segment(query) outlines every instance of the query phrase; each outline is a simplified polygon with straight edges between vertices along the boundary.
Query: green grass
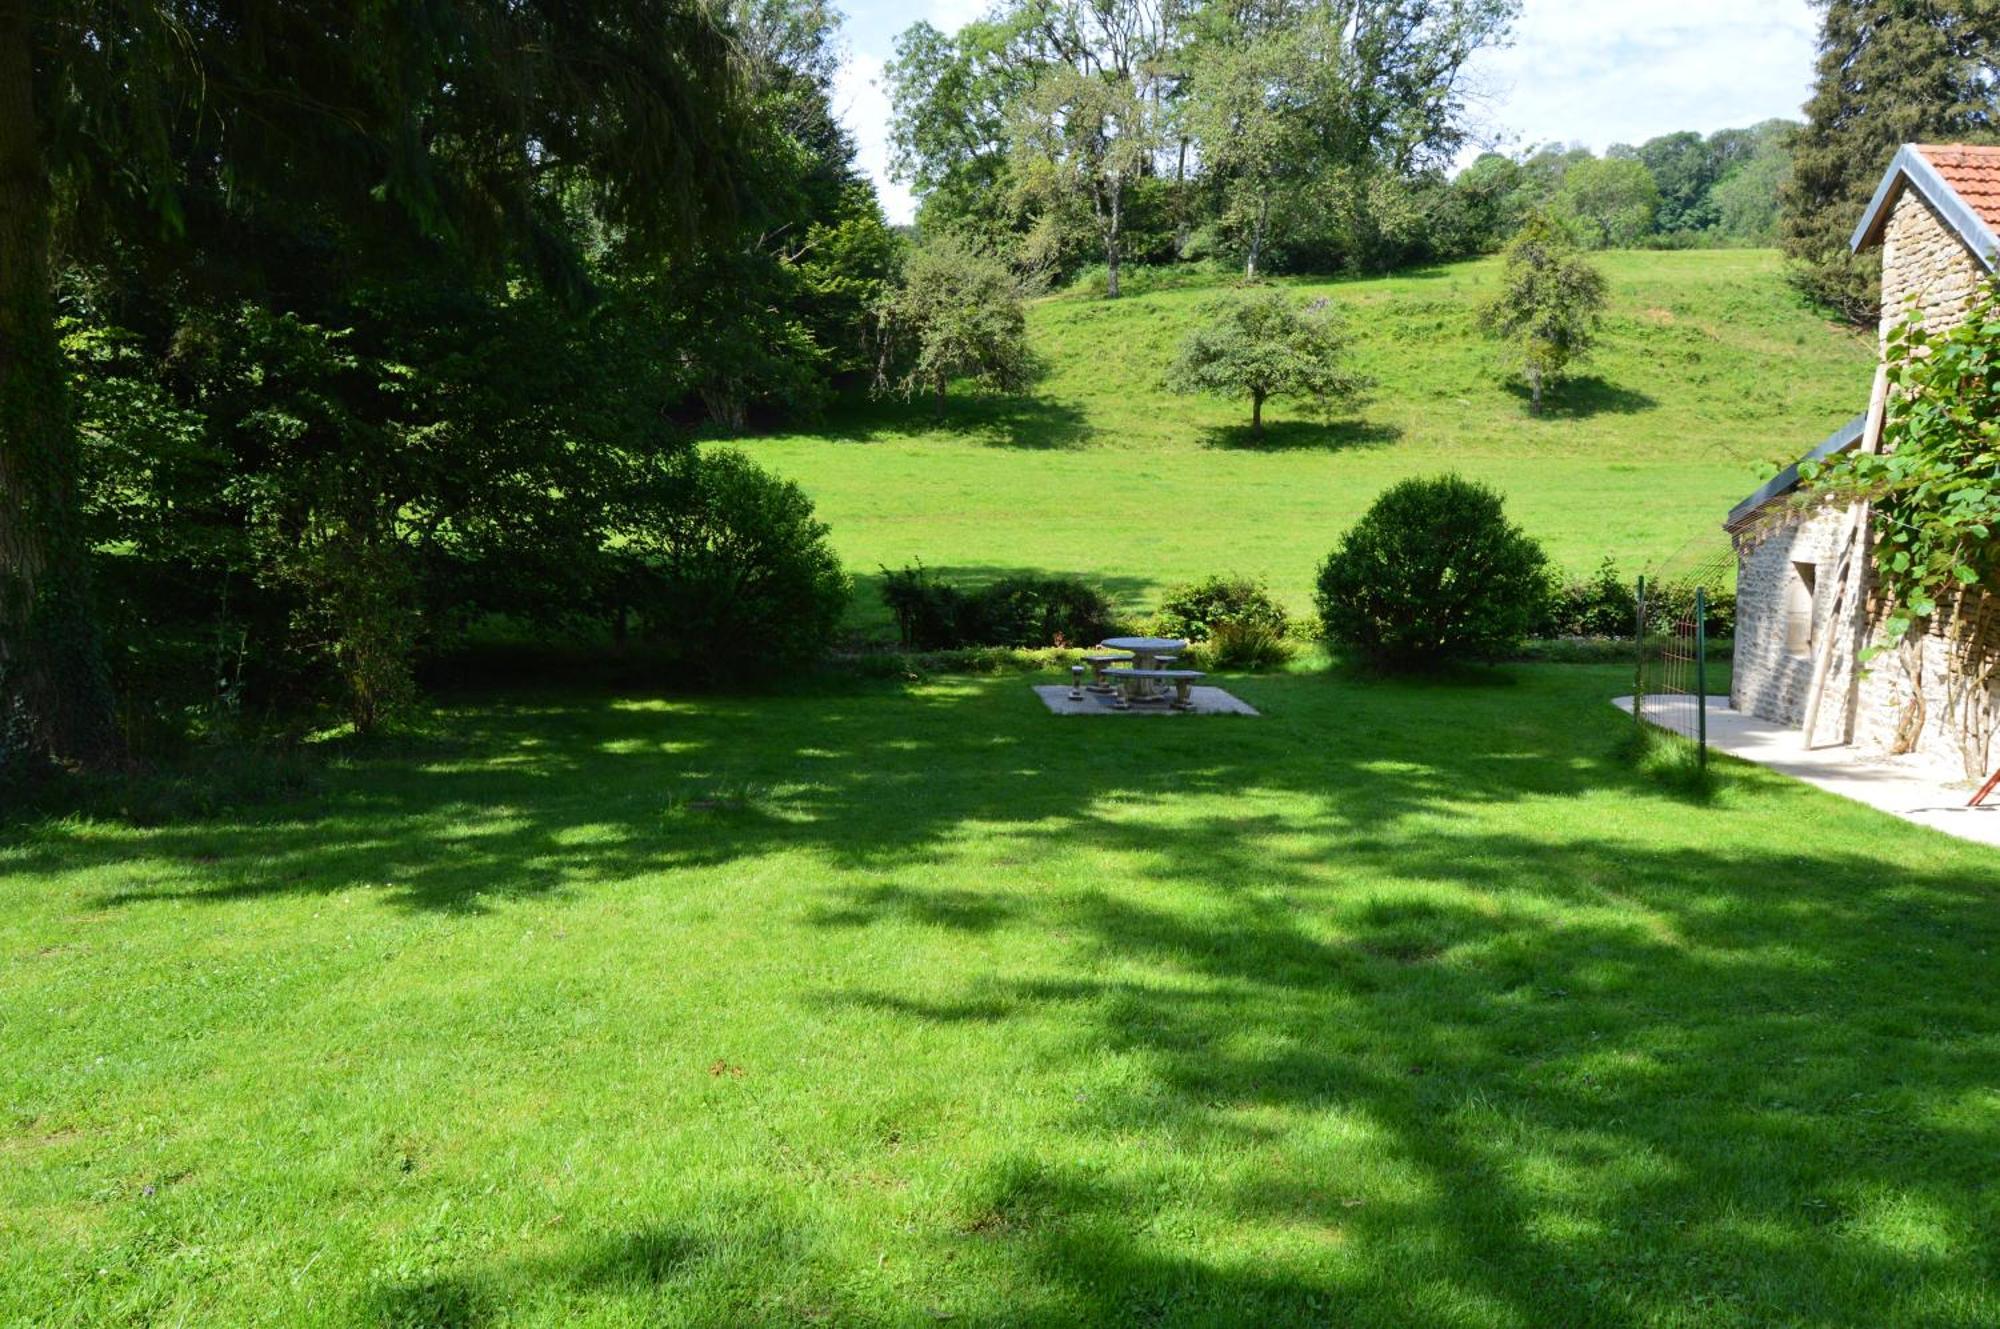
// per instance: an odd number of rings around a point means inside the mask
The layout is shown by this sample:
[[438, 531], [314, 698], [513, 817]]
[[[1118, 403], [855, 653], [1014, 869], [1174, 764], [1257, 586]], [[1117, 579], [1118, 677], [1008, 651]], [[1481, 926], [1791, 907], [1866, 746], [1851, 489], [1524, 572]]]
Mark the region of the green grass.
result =
[[1333, 297], [1351, 316], [1358, 365], [1381, 384], [1354, 419], [1316, 425], [1277, 403], [1264, 445], [1249, 439], [1247, 404], [1169, 395], [1160, 382], [1175, 345], [1216, 289], [1174, 289], [1112, 301], [1060, 295], [1032, 307], [1031, 336], [1050, 373], [1028, 399], [956, 400], [941, 427], [925, 405], [856, 407], [815, 433], [748, 440], [753, 455], [808, 488], [850, 568], [862, 578], [854, 622], [875, 633], [887, 627], [872, 575], [917, 559], [972, 582], [1031, 568], [1093, 576], [1135, 611], [1150, 606], [1168, 583], [1230, 570], [1265, 576], [1294, 609], [1308, 609], [1316, 564], [1376, 493], [1399, 478], [1454, 469], [1500, 486], [1514, 513], [1568, 570], [1587, 571], [1608, 553], [1634, 570], [1696, 538], [1716, 539], [1724, 513], [1768, 473], [1767, 461], [1793, 459], [1865, 404], [1875, 351], [1870, 339], [1830, 327], [1786, 288], [1778, 255], [1761, 250], [1602, 254], [1614, 298], [1601, 352], [1543, 419], [1533, 419], [1473, 325], [1473, 308], [1494, 286], [1498, 261], [1477, 261], [1376, 280], [1296, 284], [1300, 293]]
[[1060, 721], [1042, 714], [1020, 678], [956, 679], [746, 701], [557, 696], [448, 705], [430, 737], [344, 752], [309, 800], [150, 827], [81, 817], [14, 830], [0, 847], [0, 1323], [72, 1325], [1183, 1325], [1964, 1325], [2000, 1323], [2000, 1150], [1999, 867], [1990, 854], [1733, 763], [1700, 799], [1614, 758], [1626, 722], [1603, 704], [1628, 677], [1618, 668], [1535, 665], [1444, 686], [1304, 673], [1233, 681], [1262, 720]]

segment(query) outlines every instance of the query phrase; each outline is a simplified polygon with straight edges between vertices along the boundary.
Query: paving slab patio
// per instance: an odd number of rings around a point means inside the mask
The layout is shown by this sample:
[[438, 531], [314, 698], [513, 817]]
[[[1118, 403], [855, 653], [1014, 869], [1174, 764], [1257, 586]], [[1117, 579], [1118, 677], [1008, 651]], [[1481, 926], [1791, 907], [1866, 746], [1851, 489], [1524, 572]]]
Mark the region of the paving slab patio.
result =
[[1069, 685], [1035, 685], [1032, 690], [1052, 712], [1059, 715], [1096, 715], [1119, 716], [1207, 714], [1214, 715], [1224, 714], [1256, 716], [1260, 713], [1247, 703], [1219, 687], [1197, 686], [1190, 688], [1191, 711], [1178, 711], [1166, 705], [1144, 704], [1121, 710], [1114, 707], [1110, 697], [1086, 691], [1082, 701], [1071, 700]]
[[[1971, 808], [1965, 806], [1976, 788], [1969, 782], [1957, 782], [1933, 765], [1893, 758], [1865, 758], [1850, 746], [1805, 749], [1799, 730], [1744, 714], [1729, 707], [1727, 697], [1710, 697], [1707, 715], [1707, 731], [1711, 747], [1901, 818], [1973, 842], [2000, 847], [2000, 804]], [[1630, 714], [1633, 698], [1618, 697], [1613, 704]]]

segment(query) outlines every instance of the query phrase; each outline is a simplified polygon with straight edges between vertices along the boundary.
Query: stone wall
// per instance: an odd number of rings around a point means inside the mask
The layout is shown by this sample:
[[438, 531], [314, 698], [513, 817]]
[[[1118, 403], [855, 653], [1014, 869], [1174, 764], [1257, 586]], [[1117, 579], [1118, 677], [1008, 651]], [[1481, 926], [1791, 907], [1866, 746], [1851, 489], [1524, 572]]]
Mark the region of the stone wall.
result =
[[[1938, 331], [1962, 321], [1986, 271], [1960, 237], [1940, 217], [1918, 190], [1905, 188], [1883, 230], [1882, 302], [1880, 328], [1883, 335], [1903, 322], [1913, 297], [1926, 327]], [[1877, 753], [1895, 750], [1913, 697], [1922, 692], [1924, 721], [1912, 751], [1955, 773], [1963, 762], [1956, 710], [1963, 700], [1947, 694], [1953, 666], [1946, 620], [1932, 625], [1932, 632], [1903, 651], [1875, 656], [1863, 669], [1856, 694], [1854, 737], [1858, 747]], [[1870, 643], [1879, 638], [1879, 615], [1871, 627]]]
[[[1829, 509], [1806, 514], [1788, 512], [1781, 497], [1736, 535], [1739, 562], [1738, 619], [1731, 698], [1734, 708], [1784, 725], [1799, 726], [1807, 706], [1813, 660], [1788, 641], [1788, 589], [1801, 562], [1815, 569], [1813, 642], [1826, 633], [1848, 513]], [[1949, 694], [1953, 653], [1944, 623], [1905, 650], [1877, 655], [1857, 672], [1856, 653], [1879, 638], [1880, 614], [1870, 576], [1867, 594], [1874, 612], [1864, 634], [1858, 636], [1848, 613], [1850, 638], [1836, 650], [1818, 727], [1821, 742], [1838, 741], [1852, 702], [1851, 734], [1858, 748], [1873, 755], [1909, 746], [1902, 731], [1916, 696], [1922, 695], [1924, 723], [1910, 751], [1954, 778], [1966, 772], [1958, 715], [1967, 699]], [[1883, 231], [1882, 335], [1902, 322], [1913, 297], [1926, 326], [1937, 330], [1961, 321], [1986, 270], [1917, 190], [1905, 188]], [[1991, 767], [1990, 754], [1974, 754], [1973, 763]]]
[[1883, 229], [1881, 329], [1883, 333], [1904, 321], [1908, 302], [1915, 297], [1927, 328], [1949, 327], [1961, 321], [1985, 270], [1959, 236], [1939, 216], [1916, 188], [1905, 188]]
[[[1797, 575], [1794, 564], [1805, 564], [1814, 570], [1812, 642], [1826, 630], [1836, 586], [1836, 563], [1848, 520], [1846, 511], [1831, 509], [1785, 518], [1782, 498], [1767, 508], [1762, 523], [1738, 534], [1737, 618], [1730, 703], [1735, 710], [1794, 727], [1803, 722], [1812, 668], [1810, 653], [1794, 652], [1789, 641], [1790, 589]], [[1829, 686], [1846, 687], [1844, 675]]]
[[[1950, 778], [1976, 778], [1993, 768], [1990, 730], [1993, 715], [2000, 712], [2000, 687], [1989, 687], [1983, 699], [1969, 695], [1963, 680], [1963, 650], [1954, 643], [1952, 616], [1943, 613], [1930, 624], [1928, 632], [1899, 649], [1876, 656], [1865, 667], [1858, 684], [1854, 742], [1867, 753], [1897, 752], [1905, 748]], [[1907, 721], [1922, 719], [1911, 745], [1902, 732]], [[1921, 709], [1911, 708], [1920, 696]]]

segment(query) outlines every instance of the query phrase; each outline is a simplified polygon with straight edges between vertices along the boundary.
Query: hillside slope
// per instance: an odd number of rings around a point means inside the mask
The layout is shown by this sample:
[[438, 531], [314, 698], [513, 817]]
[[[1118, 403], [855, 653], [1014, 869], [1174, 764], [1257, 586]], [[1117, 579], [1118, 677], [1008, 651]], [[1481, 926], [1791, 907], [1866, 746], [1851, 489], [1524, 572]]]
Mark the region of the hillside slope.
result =
[[[1306, 608], [1315, 567], [1337, 536], [1384, 486], [1406, 476], [1454, 469], [1502, 488], [1514, 513], [1565, 567], [1583, 571], [1607, 554], [1634, 568], [1714, 529], [1729, 505], [1759, 482], [1761, 463], [1798, 454], [1864, 404], [1874, 351], [1869, 339], [1828, 326], [1784, 286], [1779, 258], [1768, 250], [1602, 254], [1614, 301], [1600, 352], [1541, 419], [1533, 418], [1474, 327], [1474, 309], [1498, 278], [1495, 259], [1445, 266], [1382, 279], [1291, 284], [1303, 295], [1331, 297], [1348, 312], [1358, 365], [1380, 384], [1353, 418], [1319, 425], [1280, 402], [1267, 408], [1267, 439], [1256, 447], [1247, 432], [1247, 404], [1169, 395], [1161, 377], [1179, 339], [1221, 288], [1168, 290], [1107, 301], [1066, 293], [1035, 304], [1030, 333], [1049, 370], [1031, 398], [1014, 401], [956, 398], [942, 424], [924, 407], [859, 406], [815, 433], [756, 439], [745, 445], [765, 463], [807, 487], [857, 577], [914, 560], [974, 580], [1027, 569], [1083, 572], [1141, 609], [1172, 581], [1225, 569], [1266, 576], [1289, 603]], [[857, 624], [883, 623], [872, 586], [863, 584], [855, 609]]]

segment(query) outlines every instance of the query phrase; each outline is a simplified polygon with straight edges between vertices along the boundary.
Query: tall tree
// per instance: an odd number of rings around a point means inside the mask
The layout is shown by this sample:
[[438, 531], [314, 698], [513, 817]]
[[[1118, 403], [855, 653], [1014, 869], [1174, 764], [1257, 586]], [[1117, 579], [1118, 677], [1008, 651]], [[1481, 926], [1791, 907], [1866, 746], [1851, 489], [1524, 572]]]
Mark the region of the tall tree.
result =
[[1466, 141], [1463, 71], [1474, 53], [1502, 39], [1517, 9], [1512, 0], [1362, 0], [1337, 4], [1275, 2], [1240, 6], [1218, 32], [1211, 25], [1184, 57], [1183, 120], [1196, 142], [1204, 174], [1222, 198], [1221, 220], [1245, 256], [1246, 270], [1253, 277], [1266, 242], [1283, 223], [1324, 232], [1328, 218], [1336, 225], [1340, 261], [1362, 260], [1369, 232], [1382, 230], [1383, 181], [1410, 182], [1447, 165]]
[[990, 244], [1002, 241], [1014, 228], [1007, 177], [1009, 117], [1017, 101], [1032, 84], [1036, 69], [1012, 53], [1016, 25], [1006, 22], [973, 22], [950, 36], [921, 20], [895, 38], [895, 54], [884, 69], [892, 100], [890, 131], [892, 175], [911, 187], [921, 201], [920, 223], [969, 226]]
[[1654, 224], [1660, 232], [1702, 231], [1716, 222], [1708, 193], [1723, 170], [1718, 144], [1696, 132], [1682, 131], [1650, 139], [1636, 149], [1636, 157], [1652, 175], [1660, 200]]
[[1660, 193], [1652, 175], [1640, 160], [1610, 157], [1579, 162], [1567, 169], [1554, 196], [1552, 210], [1572, 224], [1582, 238], [1593, 248], [1634, 246], [1652, 232], [1660, 203]]
[[1162, 141], [1157, 114], [1146, 89], [1131, 76], [1089, 74], [1065, 64], [1050, 67], [1018, 110], [1014, 127], [1016, 185], [1025, 200], [1040, 209], [1044, 227], [1087, 229], [1095, 238], [1107, 268], [1106, 296], [1119, 296], [1127, 211], [1136, 182], [1149, 170]]
[[680, 248], [733, 204], [740, 78], [730, 38], [697, 0], [406, 4], [367, 7], [255, 0], [224, 7], [184, 0], [0, 0], [0, 423], [0, 712], [30, 746], [65, 760], [101, 763], [118, 751], [90, 605], [88, 548], [79, 525], [78, 454], [55, 337], [51, 249], [60, 198], [72, 246], [175, 250], [215, 242], [211, 230], [221, 216], [318, 213], [382, 244], [484, 262], [510, 257], [572, 284], [581, 270], [561, 217], [568, 181], [594, 177], [588, 196], [600, 223], [635, 247]]
[[1776, 240], [1780, 201], [1792, 168], [1790, 142], [1797, 125], [1786, 121], [1767, 121], [1746, 131], [1722, 131], [1727, 134], [1744, 136], [1742, 144], [1730, 143], [1719, 156], [1729, 165], [1708, 195], [1719, 234], [1734, 241], [1767, 246]]
[[38, 83], [33, 60], [36, 33], [25, 0], [0, 0], [0, 763], [14, 744], [93, 764], [113, 758], [118, 748], [109, 690], [89, 597], [88, 552], [81, 523], [77, 440], [64, 395], [64, 369], [57, 339], [50, 261], [53, 198], [43, 126], [52, 89]]
[[1013, 173], [1019, 194], [1039, 211], [1041, 228], [1080, 228], [1094, 236], [1107, 265], [1107, 296], [1118, 296], [1128, 203], [1139, 179], [1153, 172], [1164, 142], [1163, 62], [1178, 36], [1179, 6], [1160, 0], [1020, 0], [1009, 21], [1016, 35], [1013, 51], [1038, 71], [1010, 114]]
[[1916, 141], [1992, 142], [2000, 131], [2000, 11], [1988, 0], [1816, 0], [1823, 10], [1815, 88], [1806, 108], [1808, 121], [1793, 143], [1791, 177], [1783, 192], [1780, 231], [1798, 285], [1813, 298], [1858, 324], [1871, 323], [1879, 305], [1879, 273], [1848, 250], [1850, 232], [1899, 144]]

